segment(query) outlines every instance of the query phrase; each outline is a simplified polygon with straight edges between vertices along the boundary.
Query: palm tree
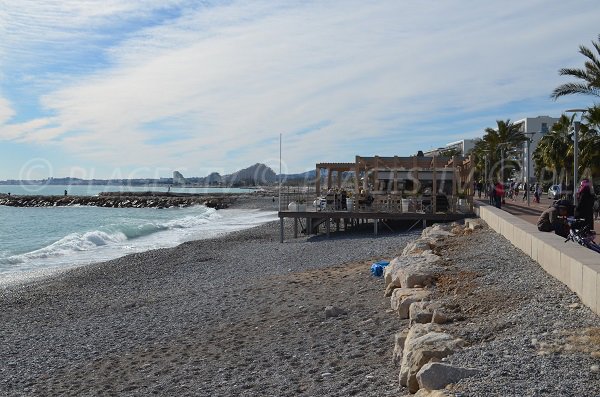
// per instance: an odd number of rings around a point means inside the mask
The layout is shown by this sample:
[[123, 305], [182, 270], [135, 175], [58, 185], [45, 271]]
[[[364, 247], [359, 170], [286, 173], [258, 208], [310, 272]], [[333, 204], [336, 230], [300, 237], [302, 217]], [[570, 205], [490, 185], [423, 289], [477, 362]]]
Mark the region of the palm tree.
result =
[[[585, 69], [569, 68], [564, 68], [559, 70], [559, 74], [579, 78], [581, 82], [566, 83], [559, 86], [551, 93], [551, 98], [555, 100], [562, 96], [577, 94], [590, 95], [600, 97], [600, 59], [595, 55], [593, 51], [581, 44], [578, 51], [588, 59], [585, 63]], [[592, 41], [593, 47], [600, 56], [600, 34], [598, 37], [598, 43]]]
[[[543, 170], [552, 170], [554, 174], [554, 183], [562, 182], [562, 176], [564, 171], [568, 170], [573, 161], [573, 148], [570, 129], [571, 123], [571, 119], [563, 114], [557, 123], [552, 126], [551, 132], [543, 136], [540, 140], [533, 154], [533, 156], [536, 166], [536, 173], [539, 180]], [[565, 171], [565, 185], [569, 182]]]
[[582, 124], [580, 128], [579, 148], [580, 152], [579, 156], [580, 162], [579, 161], [580, 175], [589, 174], [586, 176], [599, 175], [600, 173], [600, 134], [599, 130], [600, 124], [600, 107], [594, 106], [596, 107], [589, 108], [584, 117], [588, 124]]
[[[526, 138], [521, 131], [521, 124], [513, 124], [509, 119], [505, 121], [501, 120], [497, 120], [497, 129], [489, 128], [485, 129], [486, 134], [483, 139], [489, 141], [489, 149], [494, 153], [499, 151], [498, 161], [502, 162], [508, 158], [510, 161], [515, 159], [505, 155], [520, 150]], [[504, 167], [500, 176], [503, 181], [505, 181], [513, 168], [518, 168], [513, 164], [510, 168]]]
[[[485, 133], [482, 139], [476, 142], [472, 153], [475, 157], [476, 166], [481, 172], [484, 168], [484, 160], [487, 156], [490, 174], [495, 167], [500, 173], [500, 166], [502, 154], [512, 153], [517, 150], [521, 149], [522, 144], [526, 139], [520, 130], [522, 124], [514, 124], [508, 120], [497, 120], [497, 128], [486, 128]], [[510, 169], [506, 167], [504, 169], [504, 175], [498, 175], [497, 177], [505, 181]]]

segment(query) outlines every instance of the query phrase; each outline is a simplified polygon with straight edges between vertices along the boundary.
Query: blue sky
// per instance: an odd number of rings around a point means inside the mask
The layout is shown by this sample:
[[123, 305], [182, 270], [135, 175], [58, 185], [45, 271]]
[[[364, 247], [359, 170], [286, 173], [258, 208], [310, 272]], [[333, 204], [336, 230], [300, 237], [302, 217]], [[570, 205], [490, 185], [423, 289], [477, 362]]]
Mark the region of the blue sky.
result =
[[62, 177], [103, 178], [164, 177], [179, 169], [185, 176], [203, 176], [213, 171], [227, 173], [261, 161], [279, 170], [279, 134], [283, 134], [283, 172], [295, 173], [311, 169], [316, 162], [351, 162], [355, 155], [409, 155], [460, 139], [480, 136], [499, 119], [516, 119], [541, 115], [558, 116], [566, 109], [592, 105], [592, 98], [576, 97], [553, 101], [548, 98], [554, 87], [570, 80], [557, 74], [561, 67], [583, 67], [584, 57], [577, 53], [579, 44], [589, 46], [599, 35], [600, 5], [595, 1], [400, 1], [257, 1], [253, 2], [164, 0], [129, 1], [105, 0], [0, 0], [0, 179]]

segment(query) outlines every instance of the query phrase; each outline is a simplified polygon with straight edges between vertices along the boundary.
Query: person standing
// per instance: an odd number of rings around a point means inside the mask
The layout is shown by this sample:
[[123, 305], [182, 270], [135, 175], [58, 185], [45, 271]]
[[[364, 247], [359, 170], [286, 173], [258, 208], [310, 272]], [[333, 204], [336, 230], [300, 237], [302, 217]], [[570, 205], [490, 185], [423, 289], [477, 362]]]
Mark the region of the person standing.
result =
[[591, 191], [590, 183], [588, 179], [583, 179], [578, 190], [577, 195], [577, 205], [575, 208], [575, 217], [585, 219], [585, 223], [593, 232], [594, 228], [593, 209], [595, 198]]
[[501, 207], [502, 200], [504, 196], [504, 188], [503, 184], [499, 181], [498, 181], [495, 186], [494, 193], [495, 206], [500, 209]]

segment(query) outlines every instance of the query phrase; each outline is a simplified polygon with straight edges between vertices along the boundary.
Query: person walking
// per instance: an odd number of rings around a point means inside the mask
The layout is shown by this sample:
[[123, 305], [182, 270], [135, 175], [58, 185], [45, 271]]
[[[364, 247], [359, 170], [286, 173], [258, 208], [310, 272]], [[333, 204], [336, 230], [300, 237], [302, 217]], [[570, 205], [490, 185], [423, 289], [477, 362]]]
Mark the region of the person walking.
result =
[[502, 200], [504, 196], [504, 188], [503, 184], [499, 181], [498, 181], [495, 186], [494, 192], [495, 206], [500, 209], [501, 209]]
[[575, 217], [585, 219], [585, 223], [593, 232], [594, 228], [593, 209], [594, 205], [595, 197], [591, 191], [590, 183], [588, 179], [583, 179], [578, 190], [577, 195], [577, 205], [575, 208]]

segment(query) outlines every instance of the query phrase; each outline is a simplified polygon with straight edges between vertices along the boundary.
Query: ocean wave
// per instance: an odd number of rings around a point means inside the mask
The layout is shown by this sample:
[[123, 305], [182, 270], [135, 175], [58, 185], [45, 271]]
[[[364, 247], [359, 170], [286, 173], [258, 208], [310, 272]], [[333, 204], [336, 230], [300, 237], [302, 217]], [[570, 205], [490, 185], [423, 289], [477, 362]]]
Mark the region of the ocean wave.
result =
[[65, 256], [84, 251], [90, 251], [105, 246], [113, 246], [168, 230], [185, 229], [192, 229], [209, 223], [220, 217], [214, 209], [208, 209], [202, 213], [171, 220], [165, 220], [161, 222], [139, 221], [128, 219], [124, 223], [107, 225], [95, 230], [70, 234], [51, 244], [42, 248], [26, 253], [0, 258], [0, 263], [17, 264], [39, 259]]

